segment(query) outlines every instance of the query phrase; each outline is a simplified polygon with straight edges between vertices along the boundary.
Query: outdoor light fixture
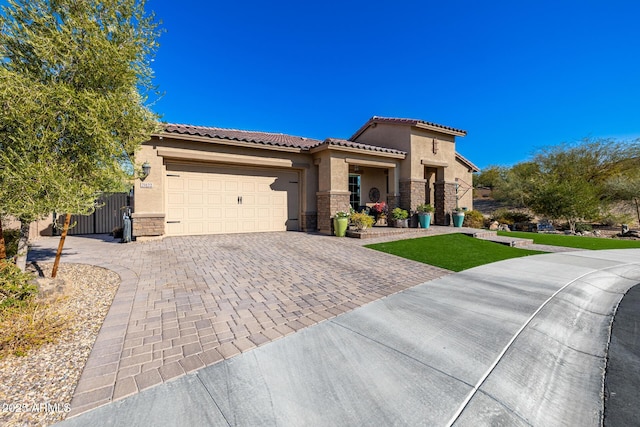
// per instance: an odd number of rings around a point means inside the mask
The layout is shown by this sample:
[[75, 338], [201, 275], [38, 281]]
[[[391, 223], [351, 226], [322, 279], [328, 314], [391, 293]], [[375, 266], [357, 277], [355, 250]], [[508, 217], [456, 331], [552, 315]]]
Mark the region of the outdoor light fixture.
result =
[[148, 161], [145, 161], [142, 166], [143, 174], [142, 180], [143, 178], [143, 180], [148, 176], [150, 172], [151, 166]]

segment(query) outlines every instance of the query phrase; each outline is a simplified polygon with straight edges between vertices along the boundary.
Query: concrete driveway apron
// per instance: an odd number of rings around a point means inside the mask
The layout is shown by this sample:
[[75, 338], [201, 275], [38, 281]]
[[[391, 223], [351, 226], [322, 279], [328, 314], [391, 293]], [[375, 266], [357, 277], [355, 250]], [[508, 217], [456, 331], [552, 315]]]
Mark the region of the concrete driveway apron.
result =
[[[451, 273], [445, 270], [366, 249], [348, 239], [289, 232], [231, 235], [178, 237], [141, 243], [121, 244], [108, 237], [67, 237], [62, 263], [83, 263], [105, 267], [119, 273], [122, 281], [75, 391], [70, 417], [226, 359], [381, 298]], [[30, 259], [37, 262], [52, 261], [59, 238], [46, 238], [36, 242], [30, 253]]]

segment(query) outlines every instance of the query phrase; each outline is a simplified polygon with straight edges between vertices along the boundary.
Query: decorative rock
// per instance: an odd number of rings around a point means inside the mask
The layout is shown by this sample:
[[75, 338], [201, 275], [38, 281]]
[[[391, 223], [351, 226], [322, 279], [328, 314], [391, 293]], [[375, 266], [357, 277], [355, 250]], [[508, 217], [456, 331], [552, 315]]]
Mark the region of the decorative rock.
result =
[[511, 231], [509, 225], [507, 224], [500, 224], [498, 228], [498, 231]]
[[494, 221], [490, 224], [489, 229], [489, 230], [494, 231], [498, 230], [500, 225], [498, 221]]

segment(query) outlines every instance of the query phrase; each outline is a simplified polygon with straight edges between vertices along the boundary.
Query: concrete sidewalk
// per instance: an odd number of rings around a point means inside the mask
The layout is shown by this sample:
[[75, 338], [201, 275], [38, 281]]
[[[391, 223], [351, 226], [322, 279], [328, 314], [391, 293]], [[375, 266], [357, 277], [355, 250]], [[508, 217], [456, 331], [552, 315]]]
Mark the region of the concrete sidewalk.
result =
[[603, 378], [610, 327], [617, 304], [628, 289], [640, 282], [640, 249], [547, 254], [508, 260], [436, 279], [369, 304], [250, 351], [64, 421], [62, 426], [109, 425], [219, 425], [223, 426], [278, 425], [287, 426], [310, 425], [513, 425], [517, 426], [600, 425], [603, 407]]

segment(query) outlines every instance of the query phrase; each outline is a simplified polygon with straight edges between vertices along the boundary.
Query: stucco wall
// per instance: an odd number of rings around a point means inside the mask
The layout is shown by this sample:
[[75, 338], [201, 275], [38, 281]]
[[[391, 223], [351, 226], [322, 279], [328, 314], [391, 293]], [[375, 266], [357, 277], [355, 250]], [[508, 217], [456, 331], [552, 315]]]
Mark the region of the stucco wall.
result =
[[462, 208], [465, 207], [472, 211], [473, 207], [473, 189], [471, 188], [472, 184], [472, 172], [469, 171], [468, 167], [456, 159], [453, 169], [456, 177], [459, 178], [458, 182], [459, 186], [458, 191], [458, 195], [459, 199], [458, 206]]
[[407, 153], [406, 158], [400, 162], [400, 170], [399, 168], [400, 179], [411, 177], [411, 161], [412, 157], [411, 146], [411, 126], [383, 123], [379, 123], [374, 126], [370, 126], [360, 135], [356, 139], [357, 142], [400, 150]]
[[436, 167], [448, 166], [443, 169], [444, 175], [438, 178], [450, 181], [455, 179], [454, 162], [455, 164], [455, 137], [451, 135], [441, 134], [417, 128], [413, 128], [413, 132], [411, 136], [411, 145], [412, 155], [411, 157], [412, 179], [424, 179], [424, 167], [426, 164]]
[[375, 187], [380, 191], [380, 201], [386, 201], [387, 197], [387, 176], [385, 169], [366, 167], [360, 167], [359, 173], [361, 177], [361, 201], [362, 205], [374, 203], [370, 200], [369, 195], [370, 190]]

